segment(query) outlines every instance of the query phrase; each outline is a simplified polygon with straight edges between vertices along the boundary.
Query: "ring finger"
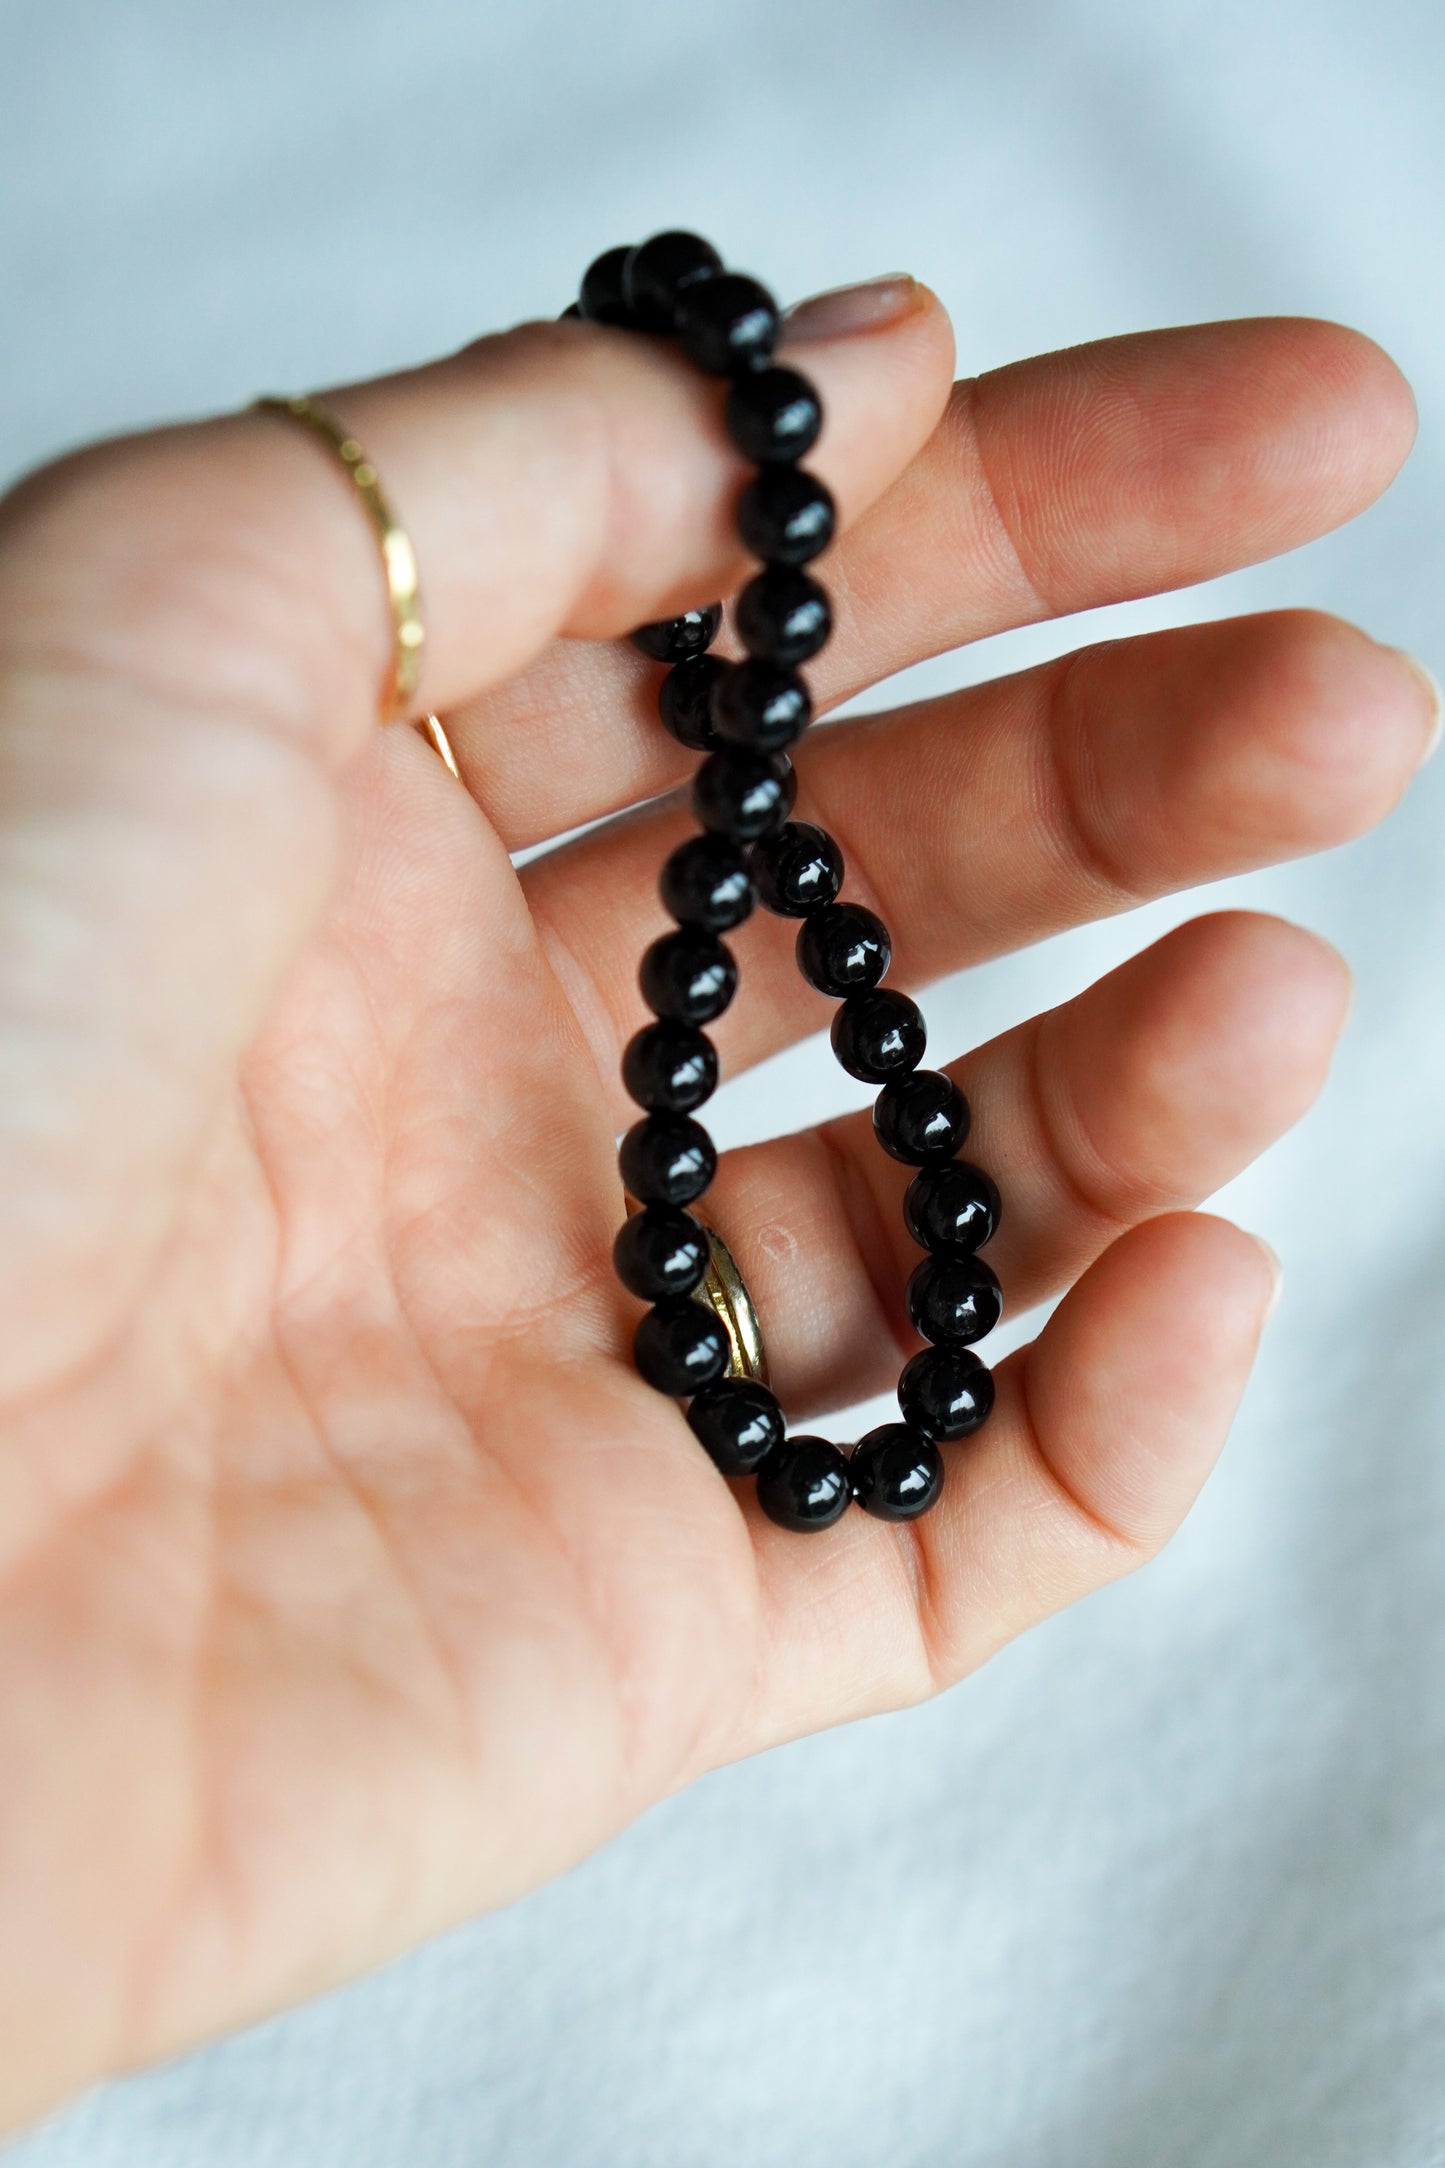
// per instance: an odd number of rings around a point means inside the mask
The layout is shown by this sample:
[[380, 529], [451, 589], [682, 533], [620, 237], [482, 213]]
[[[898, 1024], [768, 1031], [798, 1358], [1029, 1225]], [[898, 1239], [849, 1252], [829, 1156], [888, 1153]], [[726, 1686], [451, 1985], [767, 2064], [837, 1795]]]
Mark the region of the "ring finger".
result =
[[[1303, 929], [1263, 915], [1228, 911], [1189, 922], [1058, 1008], [1015, 1028], [948, 1067], [974, 1110], [964, 1154], [992, 1174], [1005, 1199], [1000, 1229], [987, 1251], [1013, 1314], [1027, 1309], [1074, 1281], [1126, 1228], [1164, 1213], [1196, 1205], [1228, 1181], [1298, 1119], [1318, 1092], [1348, 1010], [1350, 975], [1336, 951]], [[794, 1423], [885, 1390], [918, 1345], [902, 1304], [907, 1275], [920, 1256], [902, 1225], [902, 1198], [912, 1172], [880, 1152], [865, 1113], [724, 1155], [707, 1209], [733, 1250], [764, 1325], [773, 1382]]]

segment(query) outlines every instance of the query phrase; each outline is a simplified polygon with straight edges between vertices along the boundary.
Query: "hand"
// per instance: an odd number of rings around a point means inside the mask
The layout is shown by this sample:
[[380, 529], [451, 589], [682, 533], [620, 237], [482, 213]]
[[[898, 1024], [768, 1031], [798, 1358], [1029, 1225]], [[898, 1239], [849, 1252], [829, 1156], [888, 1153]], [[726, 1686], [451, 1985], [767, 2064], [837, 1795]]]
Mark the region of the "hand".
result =
[[[1190, 1208], [1298, 1117], [1320, 1085], [1348, 998], [1342, 961], [1308, 932], [1245, 912], [1198, 918], [1067, 1004], [956, 1064], [1007, 1213], [993, 1255], [1013, 1308], [1069, 1289], [1037, 1340], [1002, 1364], [993, 1420], [949, 1460], [942, 1505], [910, 1529], [853, 1516], [814, 1541], [764, 1523], [630, 1367], [633, 1306], [612, 1279], [619, 1047], [641, 1019], [635, 964], [660, 922], [655, 871], [688, 816], [667, 796], [514, 872], [508, 852], [680, 786], [692, 765], [655, 722], [656, 672], [618, 637], [740, 580], [729, 510], [740, 479], [712, 386], [650, 341], [568, 323], [524, 328], [432, 368], [328, 397], [371, 452], [418, 547], [429, 633], [419, 704], [444, 711], [470, 796], [413, 732], [375, 727], [391, 639], [372, 536], [342, 472], [292, 424], [257, 413], [92, 449], [31, 478], [0, 512], [0, 2114], [14, 2122], [80, 2083], [314, 1992], [558, 1871], [701, 1770], [797, 1733], [934, 1692], [1039, 1617], [1149, 1556], [1178, 1522], [1222, 1442], [1272, 1294], [1271, 1264], [1250, 1236]], [[812, 676], [823, 702], [1000, 627], [1197, 580], [1300, 542], [1360, 510], [1389, 480], [1412, 438], [1409, 392], [1366, 339], [1319, 323], [1257, 321], [1116, 340], [952, 386], [948, 321], [923, 288], [887, 323], [847, 336], [815, 315], [807, 357], [831, 416], [817, 456], [849, 525], [823, 566], [840, 629]], [[1338, 842], [1387, 812], [1427, 745], [1430, 699], [1401, 657], [1333, 619], [1291, 612], [1119, 641], [992, 685], [819, 734], [800, 755], [801, 801], [843, 840], [852, 894], [879, 902], [911, 985], [1148, 896]], [[728, 1156], [710, 1201], [766, 1319], [777, 1387], [795, 1424], [889, 1384], [905, 1352], [903, 1178], [853, 1118]], [[743, 990], [718, 1033], [731, 1072], [827, 1020], [791, 966], [791, 928], [758, 915], [736, 938]]]

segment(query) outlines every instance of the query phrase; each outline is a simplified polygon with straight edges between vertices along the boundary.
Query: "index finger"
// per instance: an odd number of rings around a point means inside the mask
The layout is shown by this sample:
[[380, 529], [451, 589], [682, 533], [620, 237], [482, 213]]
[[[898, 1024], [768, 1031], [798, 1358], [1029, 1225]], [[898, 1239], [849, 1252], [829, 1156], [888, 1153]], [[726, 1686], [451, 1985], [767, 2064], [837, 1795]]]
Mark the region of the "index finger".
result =
[[[733, 503], [749, 469], [722, 426], [722, 388], [659, 341], [583, 322], [529, 323], [419, 369], [317, 395], [317, 403], [360, 441], [416, 551], [426, 636], [413, 712], [452, 707], [520, 669], [559, 633], [596, 641], [713, 597], [742, 578], [748, 562], [733, 528]], [[68, 658], [167, 684], [204, 704], [219, 680], [262, 714], [352, 745], [374, 720], [391, 661], [392, 627], [373, 534], [352, 486], [333, 454], [285, 418], [254, 412], [95, 446], [28, 479], [0, 505], [0, 667], [45, 667]], [[900, 279], [896, 307], [867, 328], [809, 343], [808, 360], [827, 414], [819, 461], [845, 520], [855, 518], [905, 467], [931, 432], [949, 396], [953, 353], [949, 318], [926, 287]]]
[[[1006, 366], [955, 386], [944, 416], [919, 456], [818, 565], [834, 605], [835, 635], [807, 673], [817, 708], [825, 709], [915, 662], [1004, 629], [1206, 579], [1299, 545], [1354, 516], [1387, 486], [1412, 444], [1416, 414], [1407, 382], [1379, 346], [1355, 331], [1315, 320], [1258, 318], [1119, 337]], [[467, 780], [512, 849], [657, 794], [682, 780], [693, 761], [657, 725], [657, 673], [625, 648], [557, 643], [517, 679], [448, 723]]]

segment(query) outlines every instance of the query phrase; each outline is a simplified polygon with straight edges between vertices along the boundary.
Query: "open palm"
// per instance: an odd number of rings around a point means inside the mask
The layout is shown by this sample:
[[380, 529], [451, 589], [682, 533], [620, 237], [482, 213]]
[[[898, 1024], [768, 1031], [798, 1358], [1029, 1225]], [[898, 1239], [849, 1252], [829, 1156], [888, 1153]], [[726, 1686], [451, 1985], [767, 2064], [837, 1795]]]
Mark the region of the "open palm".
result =
[[[419, 548], [429, 633], [421, 700], [445, 712], [467, 791], [413, 733], [374, 728], [389, 631], [370, 535], [340, 471], [286, 422], [256, 414], [96, 449], [32, 478], [0, 508], [0, 1934], [0, 2115], [15, 2121], [76, 2084], [321, 1988], [560, 1869], [699, 1771], [805, 1729], [917, 1697], [959, 1676], [1023, 1626], [1151, 1553], [1180, 1518], [1224, 1437], [1273, 1287], [1253, 1239], [1190, 1210], [1298, 1116], [1318, 1088], [1348, 1000], [1341, 960], [1302, 930], [1242, 912], [1197, 919], [1077, 999], [957, 1064], [1007, 1215], [992, 1253], [1012, 1309], [1069, 1289], [1038, 1340], [1001, 1365], [995, 1417], [949, 1460], [938, 1512], [904, 1529], [853, 1516], [811, 1542], [763, 1522], [629, 1364], [633, 1306], [612, 1279], [619, 1046], [643, 1018], [634, 980], [689, 762], [655, 722], [656, 671], [617, 639], [632, 624], [729, 590], [743, 576], [728, 518], [742, 472], [721, 431], [716, 390], [651, 342], [572, 325], [525, 328], [435, 367], [329, 398], [370, 449]], [[1409, 447], [1409, 392], [1367, 340], [1322, 324], [1262, 321], [1114, 341], [952, 387], [948, 322], [921, 288], [886, 325], [809, 345], [830, 418], [816, 458], [850, 524], [824, 567], [840, 629], [813, 676], [819, 704], [999, 627], [1191, 581], [1304, 540], [1369, 502]], [[800, 801], [842, 839], [851, 895], [878, 904], [894, 931], [900, 984], [929, 978], [1148, 896], [1338, 841], [1384, 815], [1428, 742], [1429, 694], [1397, 654], [1336, 621], [1293, 612], [1119, 642], [972, 692], [820, 732], [800, 751]], [[727, 1156], [709, 1201], [765, 1317], [775, 1383], [794, 1424], [886, 1386], [908, 1346], [901, 1170], [853, 1119]], [[791, 966], [791, 929], [760, 915], [735, 937], [743, 990], [717, 1035], [732, 1071], [827, 1021]], [[609, 814], [616, 816], [516, 872], [508, 853]]]

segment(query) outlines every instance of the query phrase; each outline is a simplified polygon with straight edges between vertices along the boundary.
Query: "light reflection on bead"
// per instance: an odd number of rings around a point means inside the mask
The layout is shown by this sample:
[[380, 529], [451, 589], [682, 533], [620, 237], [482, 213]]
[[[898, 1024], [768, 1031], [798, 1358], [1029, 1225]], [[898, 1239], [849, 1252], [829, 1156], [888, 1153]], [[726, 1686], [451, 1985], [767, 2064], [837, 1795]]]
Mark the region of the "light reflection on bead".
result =
[[[967, 1437], [993, 1406], [993, 1377], [968, 1346], [997, 1320], [1003, 1304], [996, 1277], [974, 1252], [998, 1227], [999, 1191], [985, 1171], [955, 1157], [969, 1130], [968, 1105], [946, 1074], [920, 1068], [927, 1032], [915, 1002], [881, 982], [892, 959], [887, 928], [861, 905], [838, 902], [844, 869], [837, 843], [813, 823], [790, 821], [797, 784], [787, 752], [807, 728], [813, 710], [798, 666], [820, 651], [833, 627], [827, 591], [804, 569], [831, 541], [837, 513], [825, 483], [796, 464], [817, 438], [823, 415], [816, 390], [798, 370], [770, 362], [780, 323], [773, 297], [754, 280], [729, 271], [701, 237], [675, 230], [596, 258], [568, 315], [677, 337], [698, 367], [731, 380], [723, 420], [734, 445], [759, 466], [735, 508], [739, 538], [763, 566], [737, 596], [733, 624], [748, 659], [731, 663], [709, 652], [723, 620], [718, 603], [636, 628], [633, 644], [670, 668], [657, 693], [659, 716], [676, 741], [703, 754], [691, 798], [703, 832], [672, 850], [658, 889], [678, 928], [650, 944], [639, 979], [656, 1021], [632, 1035], [622, 1060], [625, 1087], [645, 1112], [618, 1148], [623, 1181], [643, 1206], [618, 1233], [614, 1254], [623, 1285], [655, 1305], [636, 1330], [637, 1366], [661, 1390], [689, 1398], [688, 1423], [725, 1475], [755, 1471], [762, 1510], [788, 1529], [832, 1526], [852, 1497], [877, 1518], [911, 1519], [935, 1502], [944, 1480], [938, 1441]], [[726, 1375], [726, 1332], [701, 1298], [707, 1234], [685, 1208], [714, 1178], [716, 1149], [690, 1114], [717, 1086], [717, 1054], [699, 1026], [722, 1013], [736, 989], [736, 961], [717, 936], [743, 923], [756, 902], [800, 922], [796, 954], [805, 978], [839, 1001], [831, 1043], [848, 1072], [880, 1087], [872, 1118], [879, 1142], [893, 1157], [918, 1168], [904, 1204], [908, 1232], [929, 1251], [908, 1282], [906, 1304], [917, 1329], [935, 1340], [906, 1364], [897, 1388], [904, 1421], [872, 1430], [850, 1455], [814, 1435], [787, 1437], [778, 1401], [758, 1382]]]

